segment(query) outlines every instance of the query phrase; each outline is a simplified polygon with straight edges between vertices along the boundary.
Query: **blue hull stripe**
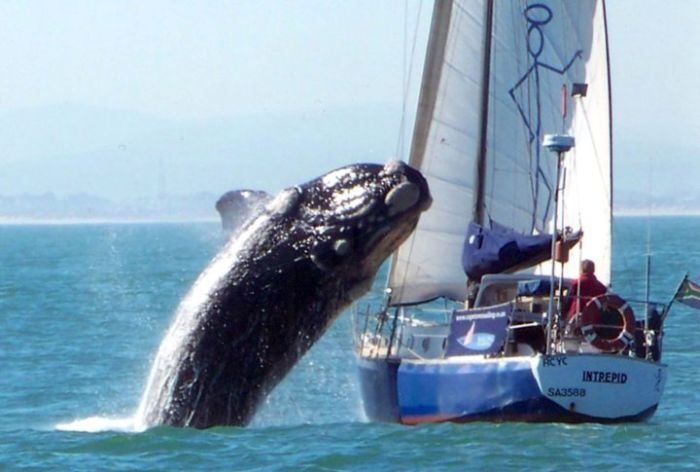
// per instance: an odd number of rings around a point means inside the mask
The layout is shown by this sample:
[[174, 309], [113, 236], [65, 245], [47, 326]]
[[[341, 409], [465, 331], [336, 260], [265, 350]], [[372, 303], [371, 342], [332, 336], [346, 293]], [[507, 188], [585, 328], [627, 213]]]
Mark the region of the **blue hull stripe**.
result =
[[613, 419], [588, 416], [564, 408], [542, 395], [532, 373], [529, 361], [504, 363], [492, 362], [469, 364], [432, 364], [406, 363], [401, 364], [397, 361], [361, 359], [359, 361], [360, 380], [365, 412], [370, 420], [411, 424], [429, 422], [512, 421], [549, 422], [567, 422], [571, 423], [590, 422], [609, 423], [643, 421], [654, 414], [657, 404], [635, 415]]
[[454, 418], [481, 414], [517, 403], [528, 403], [541, 397], [541, 393], [532, 372], [529, 359], [518, 362], [511, 361], [507, 363], [493, 362], [462, 364], [426, 364], [404, 363], [399, 367], [397, 381], [401, 419], [409, 419], [417, 417]]

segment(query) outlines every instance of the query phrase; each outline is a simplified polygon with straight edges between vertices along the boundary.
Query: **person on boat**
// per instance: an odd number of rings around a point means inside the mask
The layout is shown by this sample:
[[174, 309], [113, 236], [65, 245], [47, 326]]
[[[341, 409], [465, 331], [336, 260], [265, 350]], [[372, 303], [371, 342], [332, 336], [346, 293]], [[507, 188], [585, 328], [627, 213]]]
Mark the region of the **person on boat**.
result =
[[607, 290], [606, 286], [599, 281], [595, 275], [595, 263], [588, 259], [581, 261], [580, 274], [579, 278], [572, 283], [569, 292], [567, 319], [571, 319], [584, 308], [591, 299], [597, 296], [605, 294]]

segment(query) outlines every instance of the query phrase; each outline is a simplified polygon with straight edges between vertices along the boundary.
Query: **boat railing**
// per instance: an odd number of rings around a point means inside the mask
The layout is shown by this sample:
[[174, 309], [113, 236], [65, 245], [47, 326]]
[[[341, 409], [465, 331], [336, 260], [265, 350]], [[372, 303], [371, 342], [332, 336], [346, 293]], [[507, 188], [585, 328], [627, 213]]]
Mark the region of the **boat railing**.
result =
[[363, 357], [383, 358], [396, 357], [423, 359], [443, 357], [453, 308], [427, 308], [415, 309], [411, 307], [382, 307], [369, 304], [353, 311], [353, 335], [355, 351]]
[[[445, 357], [452, 315], [459, 306], [409, 307], [395, 307], [367, 304], [356, 308], [353, 313], [353, 335], [355, 352], [363, 358], [390, 358], [437, 359]], [[638, 300], [626, 300], [635, 314], [635, 327], [625, 326], [622, 318], [608, 317], [586, 325], [604, 339], [614, 339], [622, 333], [622, 327], [635, 338], [620, 354], [649, 359], [659, 360], [661, 355], [661, 343], [663, 332], [660, 315], [665, 307], [660, 303], [650, 303]], [[507, 341], [502, 354], [521, 352], [527, 344], [533, 352], [543, 352], [543, 335], [547, 321], [546, 304], [538, 298], [528, 297], [518, 297], [512, 304], [513, 309], [509, 316]], [[597, 352], [589, 343], [581, 329], [580, 315], [571, 319], [563, 312], [554, 327], [560, 351]]]

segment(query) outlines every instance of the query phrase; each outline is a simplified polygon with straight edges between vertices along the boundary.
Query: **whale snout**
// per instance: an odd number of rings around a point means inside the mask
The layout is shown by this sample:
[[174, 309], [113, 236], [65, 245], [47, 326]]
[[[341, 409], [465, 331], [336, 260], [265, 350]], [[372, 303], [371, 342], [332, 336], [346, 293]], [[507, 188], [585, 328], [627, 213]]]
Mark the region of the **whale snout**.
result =
[[384, 202], [387, 207], [388, 214], [390, 217], [403, 212], [419, 204], [419, 211], [425, 211], [430, 207], [432, 200], [427, 181], [419, 171], [401, 161], [393, 160], [384, 165], [383, 172], [386, 174], [401, 174], [405, 179], [402, 183], [390, 190], [386, 196]]
[[368, 230], [364, 232], [364, 238], [361, 245], [366, 254], [373, 254], [367, 258], [367, 265], [377, 267], [393, 251], [404, 241], [413, 230], [421, 213], [430, 207], [432, 200], [427, 181], [419, 171], [400, 161], [391, 161], [382, 167], [379, 175], [380, 179], [391, 184], [383, 188], [385, 192], [382, 198], [383, 205], [378, 205], [382, 210], [374, 219]]
[[387, 213], [389, 217], [395, 216], [395, 215], [405, 211], [414, 206], [419, 202], [421, 195], [419, 187], [415, 184], [411, 182], [403, 182], [396, 187], [389, 191], [385, 198], [384, 202], [387, 207]]

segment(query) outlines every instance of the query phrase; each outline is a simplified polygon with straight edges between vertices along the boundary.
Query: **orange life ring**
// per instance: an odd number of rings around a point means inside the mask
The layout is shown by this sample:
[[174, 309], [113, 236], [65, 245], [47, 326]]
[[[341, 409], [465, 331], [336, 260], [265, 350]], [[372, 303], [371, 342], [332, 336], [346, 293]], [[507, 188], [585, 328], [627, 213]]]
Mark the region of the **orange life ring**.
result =
[[[619, 296], [612, 294], [605, 294], [593, 298], [585, 307], [581, 315], [581, 332], [584, 337], [590, 344], [603, 351], [608, 352], [618, 352], [628, 348], [634, 343], [635, 317], [632, 309], [628, 303]], [[611, 309], [616, 310], [620, 315], [623, 320], [623, 325], [617, 337], [611, 339], [603, 338], [595, 331], [595, 327], [602, 324], [603, 313]]]

